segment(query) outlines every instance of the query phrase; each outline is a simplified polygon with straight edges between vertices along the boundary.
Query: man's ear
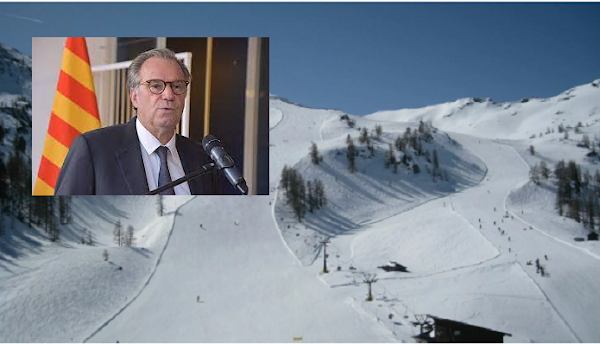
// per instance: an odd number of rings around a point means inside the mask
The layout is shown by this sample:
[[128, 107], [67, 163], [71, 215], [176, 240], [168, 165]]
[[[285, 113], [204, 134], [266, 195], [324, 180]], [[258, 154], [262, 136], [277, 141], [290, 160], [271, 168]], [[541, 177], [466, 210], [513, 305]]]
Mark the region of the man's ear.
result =
[[130, 98], [134, 108], [137, 109], [138, 107], [138, 96], [136, 90], [131, 90], [130, 93]]

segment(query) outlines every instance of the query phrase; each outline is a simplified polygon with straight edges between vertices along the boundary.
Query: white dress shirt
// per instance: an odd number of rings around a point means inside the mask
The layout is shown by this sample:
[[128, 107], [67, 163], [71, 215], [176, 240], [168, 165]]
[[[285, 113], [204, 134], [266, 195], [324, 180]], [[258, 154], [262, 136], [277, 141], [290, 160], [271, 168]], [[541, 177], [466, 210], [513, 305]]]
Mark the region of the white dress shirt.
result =
[[[143, 163], [147, 179], [149, 190], [152, 191], [158, 187], [158, 178], [160, 170], [160, 158], [155, 150], [162, 145], [159, 140], [144, 127], [138, 119], [136, 119], [136, 127], [137, 133], [141, 146], [141, 151]], [[184, 176], [185, 174], [179, 155], [176, 148], [176, 136], [175, 133], [166, 145], [169, 151], [167, 155], [167, 163], [172, 182]], [[187, 181], [174, 187], [175, 195], [192, 195]]]

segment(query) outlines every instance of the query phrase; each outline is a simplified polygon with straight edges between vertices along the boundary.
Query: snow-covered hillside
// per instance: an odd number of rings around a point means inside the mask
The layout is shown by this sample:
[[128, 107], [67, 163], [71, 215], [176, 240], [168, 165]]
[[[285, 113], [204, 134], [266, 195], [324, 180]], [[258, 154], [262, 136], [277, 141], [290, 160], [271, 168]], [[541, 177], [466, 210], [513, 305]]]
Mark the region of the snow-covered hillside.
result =
[[[60, 342], [81, 341], [101, 322], [113, 316], [138, 294], [148, 282], [169, 239], [169, 235], [176, 220], [176, 209], [190, 200], [190, 197], [165, 197], [166, 216], [158, 217], [155, 197], [116, 196], [112, 197], [74, 197], [73, 208], [73, 223], [61, 227], [61, 240], [57, 243], [50, 243], [44, 230], [36, 227], [31, 228], [13, 219], [4, 221], [5, 233], [0, 240], [0, 339], [10, 342], [30, 342], [43, 341]], [[113, 230], [118, 219], [126, 229], [129, 224], [135, 228], [136, 247], [118, 247], [113, 241]], [[79, 244], [85, 230], [92, 233], [92, 245]], [[102, 254], [106, 248], [109, 258], [108, 262], [104, 261]]]
[[[15, 151], [14, 142], [16, 137], [21, 137], [23, 141], [21, 153], [28, 159], [31, 157], [31, 138], [32, 122], [31, 111], [32, 101], [31, 103], [32, 94], [31, 90], [32, 70], [31, 58], [22, 54], [16, 50], [0, 43], [0, 160], [6, 163], [10, 153]], [[30, 165], [29, 160], [27, 164]]]
[[31, 88], [32, 66], [31, 57], [22, 54], [15, 49], [0, 43], [0, 94], [28, 95], [28, 98], [31, 99]]
[[[600, 135], [595, 117], [600, 108], [600, 88], [585, 84], [551, 100], [498, 105], [490, 102], [461, 101], [432, 107], [355, 117], [336, 110], [310, 109], [270, 95], [270, 195], [261, 196], [166, 197], [168, 215], [157, 217], [155, 197], [74, 197], [74, 223], [62, 228], [60, 243], [49, 243], [43, 229], [28, 228], [17, 221], [0, 240], [0, 341], [123, 342], [411, 342], [419, 330], [410, 323], [425, 313], [511, 334], [505, 342], [598, 342], [600, 334], [596, 321], [600, 316], [600, 271], [598, 242], [574, 240], [587, 234], [580, 223], [559, 216], [553, 208], [551, 180], [534, 186], [529, 180], [529, 167], [537, 162], [576, 159], [584, 168], [595, 170], [597, 161], [586, 156], [590, 149], [576, 146], [583, 134]], [[305, 180], [323, 180], [327, 204], [298, 223], [279, 180], [285, 164], [300, 173]], [[398, 160], [411, 157], [398, 165], [398, 174], [383, 166], [385, 153], [410, 127], [412, 132], [430, 120], [430, 138], [421, 135], [422, 154], [413, 148], [393, 152]], [[117, 247], [111, 238], [115, 220], [120, 218], [123, 224], [136, 227], [136, 247]], [[362, 128], [374, 129], [378, 124], [383, 128], [381, 138], [372, 138], [374, 156], [358, 140]], [[358, 150], [355, 174], [348, 171], [346, 140], [349, 134]], [[96, 240], [95, 246], [77, 244], [83, 228], [93, 230]], [[378, 274], [372, 286], [373, 301], [366, 301], [365, 274]], [[404, 265], [409, 272], [386, 272], [379, 268], [391, 261]], [[312, 141], [317, 145], [322, 159], [318, 165], [312, 163], [308, 152]], [[545, 131], [563, 122], [571, 137]], [[433, 177], [435, 150], [445, 177]], [[528, 262], [538, 259], [546, 271], [544, 277]], [[325, 247], [320, 243], [327, 241], [327, 273], [323, 273]], [[537, 153], [532, 156], [527, 149], [534, 144]], [[106, 249], [110, 258], [104, 262], [102, 252]], [[576, 134], [574, 128], [580, 120], [583, 125]], [[516, 116], [502, 112], [518, 109]]]
[[548, 128], [555, 128], [561, 123], [566, 127], [574, 127], [581, 121], [585, 126], [597, 124], [600, 120], [600, 78], [587, 84], [578, 86], [568, 90], [554, 97], [544, 99], [536, 98], [524, 98], [519, 101], [504, 103], [496, 103], [489, 99], [477, 99], [473, 98], [461, 99], [454, 102], [430, 106], [419, 109], [407, 109], [392, 111], [382, 111], [366, 116], [367, 119], [389, 121], [432, 121], [434, 126], [446, 131], [462, 133], [484, 138], [517, 140], [529, 138], [533, 135], [545, 134]]

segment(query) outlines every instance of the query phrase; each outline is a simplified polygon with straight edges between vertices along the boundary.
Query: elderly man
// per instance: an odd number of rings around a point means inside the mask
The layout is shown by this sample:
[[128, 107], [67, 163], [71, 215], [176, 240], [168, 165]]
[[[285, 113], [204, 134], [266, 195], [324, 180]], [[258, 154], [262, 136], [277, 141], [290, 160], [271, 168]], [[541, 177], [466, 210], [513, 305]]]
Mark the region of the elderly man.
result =
[[[154, 49], [141, 54], [133, 60], [128, 72], [128, 84], [131, 100], [138, 115], [127, 123], [104, 128], [85, 133], [75, 139], [61, 169], [56, 186], [56, 195], [142, 195], [196, 170], [211, 161], [200, 144], [185, 137], [175, 134], [175, 130], [181, 118], [188, 85], [190, 81], [190, 74], [185, 65], [178, 60], [172, 51], [165, 49]], [[160, 193], [182, 195], [210, 193], [203, 185], [210, 185], [210, 176], [201, 176]]]

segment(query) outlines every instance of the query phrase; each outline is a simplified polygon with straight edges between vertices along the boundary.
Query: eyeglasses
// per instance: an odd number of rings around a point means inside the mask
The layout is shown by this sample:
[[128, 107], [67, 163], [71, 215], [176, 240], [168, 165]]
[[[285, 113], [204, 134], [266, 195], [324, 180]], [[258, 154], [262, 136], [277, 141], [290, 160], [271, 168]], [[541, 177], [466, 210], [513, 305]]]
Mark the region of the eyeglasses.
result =
[[169, 83], [174, 94], [179, 95], [184, 94], [187, 90], [187, 86], [189, 83], [189, 81], [182, 80], [178, 80], [170, 82], [168, 82], [158, 79], [154, 79], [141, 83], [147, 85], [149, 90], [153, 93], [158, 95], [163, 93], [166, 88], [167, 83], [168, 85]]

